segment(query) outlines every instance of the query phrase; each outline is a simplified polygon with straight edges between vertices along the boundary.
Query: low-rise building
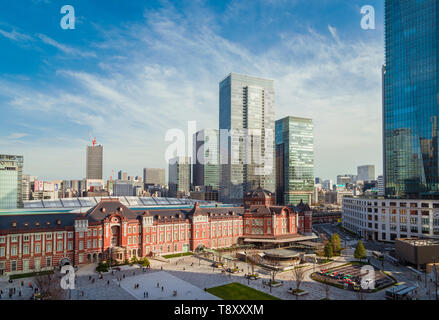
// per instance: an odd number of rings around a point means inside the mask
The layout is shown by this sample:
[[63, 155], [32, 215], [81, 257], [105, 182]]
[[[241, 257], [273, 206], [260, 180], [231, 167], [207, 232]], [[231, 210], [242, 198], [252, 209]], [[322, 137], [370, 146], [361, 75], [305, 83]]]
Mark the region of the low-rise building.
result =
[[420, 238], [424, 237], [439, 238], [439, 200], [392, 199], [355, 197], [343, 197], [342, 212], [342, 222], [344, 227], [358, 234], [367, 239], [383, 241], [394, 241], [398, 238]]
[[427, 269], [429, 264], [435, 264], [439, 262], [439, 239], [430, 239], [408, 238], [402, 238], [400, 239], [396, 239], [395, 244], [395, 254], [398, 259], [403, 263], [412, 265], [419, 269]]

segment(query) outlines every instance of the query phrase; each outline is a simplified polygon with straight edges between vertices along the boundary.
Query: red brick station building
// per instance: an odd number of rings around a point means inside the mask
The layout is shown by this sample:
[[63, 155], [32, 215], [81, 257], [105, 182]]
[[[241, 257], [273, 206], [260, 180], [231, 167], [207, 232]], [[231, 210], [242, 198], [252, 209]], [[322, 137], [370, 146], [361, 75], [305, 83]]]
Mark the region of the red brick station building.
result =
[[301, 203], [296, 207], [274, 206], [274, 196], [268, 191], [260, 189], [245, 194], [244, 205], [240, 207], [227, 207], [217, 204], [202, 208], [197, 202], [192, 208], [155, 208], [131, 209], [123, 204], [117, 199], [101, 199], [99, 203], [85, 212], [64, 212], [7, 214], [0, 216], [0, 275], [8, 275], [38, 271], [49, 270], [62, 265], [69, 264], [76, 266], [108, 259], [110, 255], [115, 261], [123, 261], [134, 256], [140, 257], [193, 251], [202, 246], [209, 248], [223, 248], [238, 244], [273, 245], [287, 244], [291, 242], [309, 239], [312, 234], [312, 215], [308, 204]]

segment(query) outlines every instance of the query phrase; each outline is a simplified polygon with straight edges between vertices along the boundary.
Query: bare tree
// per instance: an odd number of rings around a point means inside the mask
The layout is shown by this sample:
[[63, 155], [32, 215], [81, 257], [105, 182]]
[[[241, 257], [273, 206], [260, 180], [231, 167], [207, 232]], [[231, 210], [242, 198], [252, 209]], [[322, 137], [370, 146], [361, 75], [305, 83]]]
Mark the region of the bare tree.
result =
[[298, 295], [297, 294], [300, 288], [300, 286], [303, 280], [304, 280], [305, 272], [304, 268], [297, 267], [293, 269], [293, 279], [296, 283], [296, 299], [298, 299]]
[[253, 255], [248, 256], [247, 260], [250, 265], [251, 269], [251, 274], [253, 275], [255, 274], [254, 269], [256, 264], [257, 265], [260, 261], [261, 257], [260, 256], [256, 254], [251, 254]]
[[275, 282], [275, 278], [280, 271], [280, 263], [278, 260], [269, 261], [272, 268], [270, 268], [271, 281], [274, 282]]
[[219, 249], [217, 250], [218, 254], [218, 263], [222, 263], [222, 259], [223, 253], [222, 249]]
[[40, 297], [45, 300], [62, 300], [66, 298], [66, 293], [67, 293], [65, 289], [61, 288], [60, 280], [62, 276], [59, 271], [52, 274], [41, 274], [33, 278], [37, 288], [38, 288]]

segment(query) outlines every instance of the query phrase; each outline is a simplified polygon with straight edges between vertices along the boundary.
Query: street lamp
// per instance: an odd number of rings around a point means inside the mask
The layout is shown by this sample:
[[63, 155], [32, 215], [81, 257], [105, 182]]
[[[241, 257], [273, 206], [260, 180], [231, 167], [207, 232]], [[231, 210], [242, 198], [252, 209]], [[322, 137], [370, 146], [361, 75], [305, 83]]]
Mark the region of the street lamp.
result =
[[436, 261], [436, 257], [433, 257], [434, 265], [433, 265], [435, 276], [435, 288], [436, 300], [438, 300], [438, 293], [437, 274]]

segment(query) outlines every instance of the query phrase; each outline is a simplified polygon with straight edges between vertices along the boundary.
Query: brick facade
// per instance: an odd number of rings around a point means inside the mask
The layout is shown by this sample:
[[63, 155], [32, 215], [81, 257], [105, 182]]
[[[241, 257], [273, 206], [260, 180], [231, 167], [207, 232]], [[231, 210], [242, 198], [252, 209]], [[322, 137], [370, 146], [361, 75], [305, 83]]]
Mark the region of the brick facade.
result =
[[122, 261], [136, 256], [140, 257], [176, 253], [195, 250], [200, 246], [211, 248], [229, 247], [238, 243], [246, 236], [273, 237], [299, 234], [308, 232], [311, 228], [311, 212], [300, 212], [288, 207], [273, 206], [274, 200], [270, 197], [257, 198], [259, 194], [246, 196], [245, 207], [200, 207], [198, 203], [191, 209], [170, 209], [132, 210], [122, 204], [116, 199], [104, 199], [86, 213], [68, 213], [10, 216], [0, 217], [0, 273], [7, 274], [48, 270], [66, 263], [78, 265], [105, 260], [111, 256], [114, 260]]

